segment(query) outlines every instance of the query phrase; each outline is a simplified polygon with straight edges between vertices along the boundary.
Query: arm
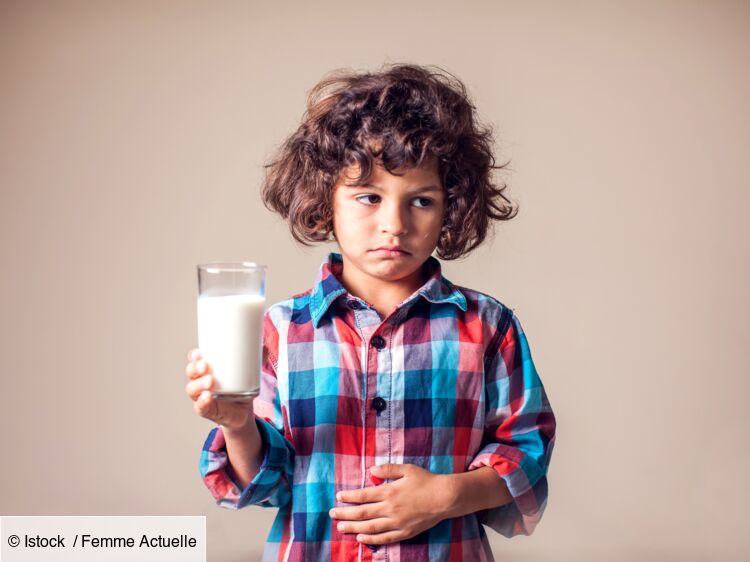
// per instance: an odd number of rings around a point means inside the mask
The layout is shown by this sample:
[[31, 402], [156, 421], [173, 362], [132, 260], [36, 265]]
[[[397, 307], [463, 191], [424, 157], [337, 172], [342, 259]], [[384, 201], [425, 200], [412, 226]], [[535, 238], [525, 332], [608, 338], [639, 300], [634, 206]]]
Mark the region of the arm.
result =
[[447, 488], [449, 491], [447, 505], [449, 506], [445, 513], [445, 518], [451, 518], [458, 517], [482, 510], [498, 507], [512, 502], [513, 498], [501, 477], [490, 467], [485, 466], [468, 472], [445, 475], [453, 481]]
[[[508, 538], [519, 534], [530, 535], [538, 524], [546, 507], [547, 499], [547, 473], [555, 441], [556, 421], [543, 385], [534, 365], [524, 331], [517, 317], [508, 310], [497, 334], [497, 340], [487, 352], [485, 375], [485, 434], [482, 448], [469, 465], [468, 472], [492, 468], [497, 479], [502, 479], [504, 486], [512, 501], [482, 508], [478, 513], [482, 522]], [[474, 492], [468, 497], [475, 497], [483, 491], [475, 486]], [[491, 496], [500, 501], [502, 489]], [[490, 486], [489, 475], [483, 485]], [[484, 498], [491, 504], [489, 494]]]
[[220, 507], [238, 509], [254, 504], [263, 507], [281, 507], [289, 503], [294, 470], [294, 447], [287, 437], [275, 369], [278, 346], [278, 334], [267, 310], [264, 321], [264, 349], [259, 394], [253, 401], [253, 413], [246, 428], [234, 429], [218, 426], [211, 430], [204, 444], [199, 466], [201, 477]]
[[248, 423], [245, 427], [235, 428], [222, 427], [224, 435], [230, 473], [241, 488], [246, 488], [259, 471], [263, 456], [263, 450], [261, 436], [254, 419], [250, 418]]

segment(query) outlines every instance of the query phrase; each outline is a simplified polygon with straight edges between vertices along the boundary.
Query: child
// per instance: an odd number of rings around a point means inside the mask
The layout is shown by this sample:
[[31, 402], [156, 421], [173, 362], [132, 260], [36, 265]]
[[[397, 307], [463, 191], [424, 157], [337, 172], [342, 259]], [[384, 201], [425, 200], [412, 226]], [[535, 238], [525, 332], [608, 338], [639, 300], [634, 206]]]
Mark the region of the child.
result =
[[268, 168], [263, 194], [265, 205], [288, 219], [293, 237], [304, 244], [334, 238], [340, 251], [328, 253], [310, 290], [270, 306], [266, 312], [260, 394], [250, 403], [218, 401], [211, 398], [212, 370], [194, 349], [189, 355], [187, 392], [197, 413], [217, 423], [206, 438], [200, 461], [201, 477], [220, 506], [237, 509], [253, 504], [279, 508], [264, 550], [263, 561], [397, 560], [406, 561], [493, 560], [483, 523], [507, 537], [532, 533], [547, 506], [547, 472], [554, 446], [556, 422], [519, 320], [512, 310], [487, 294], [452, 284], [441, 273], [439, 258], [450, 260], [467, 254], [484, 240], [491, 220], [509, 220], [517, 212], [490, 178], [494, 165], [491, 130], [479, 127], [463, 83], [437, 68], [393, 64], [375, 73], [338, 72], [325, 78], [310, 92], [306, 117]]

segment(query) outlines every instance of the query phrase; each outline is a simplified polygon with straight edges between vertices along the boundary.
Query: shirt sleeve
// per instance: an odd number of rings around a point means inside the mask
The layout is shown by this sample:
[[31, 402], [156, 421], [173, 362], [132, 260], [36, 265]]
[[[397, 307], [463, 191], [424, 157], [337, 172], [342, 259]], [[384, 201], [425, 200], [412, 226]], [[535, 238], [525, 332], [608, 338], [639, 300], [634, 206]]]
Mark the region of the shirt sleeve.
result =
[[477, 512], [481, 522], [508, 538], [521, 534], [531, 535], [541, 518], [546, 507], [548, 494], [547, 473], [555, 441], [556, 421], [541, 380], [535, 368], [523, 328], [514, 313], [509, 312], [510, 316], [507, 327], [489, 350], [486, 360], [484, 446], [469, 464], [468, 471], [487, 466], [495, 470], [505, 483], [513, 499], [510, 503]]
[[228, 459], [223, 428], [219, 425], [210, 431], [202, 449], [199, 465], [200, 475], [219, 506], [231, 509], [240, 509], [250, 505], [258, 505], [262, 507], [282, 507], [290, 502], [294, 468], [294, 447], [285, 434], [285, 417], [279, 394], [275, 367], [277, 363], [278, 333], [267, 310], [264, 317], [264, 330], [263, 353], [259, 395], [253, 399], [254, 418], [262, 440], [262, 460], [259, 471], [244, 490], [236, 482]]

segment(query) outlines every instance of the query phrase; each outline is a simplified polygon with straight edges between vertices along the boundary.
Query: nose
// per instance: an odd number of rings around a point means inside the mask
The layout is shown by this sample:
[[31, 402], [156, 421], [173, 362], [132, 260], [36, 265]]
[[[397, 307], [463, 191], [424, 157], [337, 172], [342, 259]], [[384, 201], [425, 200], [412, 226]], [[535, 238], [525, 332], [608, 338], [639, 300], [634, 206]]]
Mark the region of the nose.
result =
[[394, 236], [402, 236], [406, 234], [408, 230], [408, 210], [406, 214], [398, 202], [392, 202], [389, 204], [382, 204], [380, 210], [381, 214], [380, 219], [380, 230]]

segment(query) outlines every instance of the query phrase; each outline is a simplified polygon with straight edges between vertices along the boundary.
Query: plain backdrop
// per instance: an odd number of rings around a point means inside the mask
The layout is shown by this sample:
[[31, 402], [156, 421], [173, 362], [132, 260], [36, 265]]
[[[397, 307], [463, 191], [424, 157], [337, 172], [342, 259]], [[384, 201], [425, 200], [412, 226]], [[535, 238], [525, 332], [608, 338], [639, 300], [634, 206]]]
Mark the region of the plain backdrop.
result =
[[549, 506], [535, 534], [507, 539], [487, 528], [497, 561], [738, 560], [750, 558], [746, 518], [750, 457], [748, 453], [750, 228], [746, 215], [750, 205], [750, 5], [746, 2], [194, 2], [0, 1], [0, 320], [2, 461], [0, 465], [0, 513], [7, 515], [207, 515], [209, 561], [258, 560], [275, 511], [252, 506], [237, 512], [217, 507], [197, 473], [200, 449], [212, 423], [197, 416], [184, 392], [186, 353], [196, 345], [196, 263], [215, 260], [249, 260], [268, 264], [271, 302], [308, 289], [330, 244], [305, 249], [294, 243], [284, 222], [261, 206], [259, 190], [264, 164], [302, 118], [307, 92], [325, 73], [337, 68], [373, 70], [390, 61], [439, 65], [465, 81], [482, 120], [494, 129], [498, 161], [512, 160], [502, 179], [521, 212], [465, 261], [443, 262], [446, 278], [493, 295], [518, 313], [558, 421], [557, 441], [549, 473]]

